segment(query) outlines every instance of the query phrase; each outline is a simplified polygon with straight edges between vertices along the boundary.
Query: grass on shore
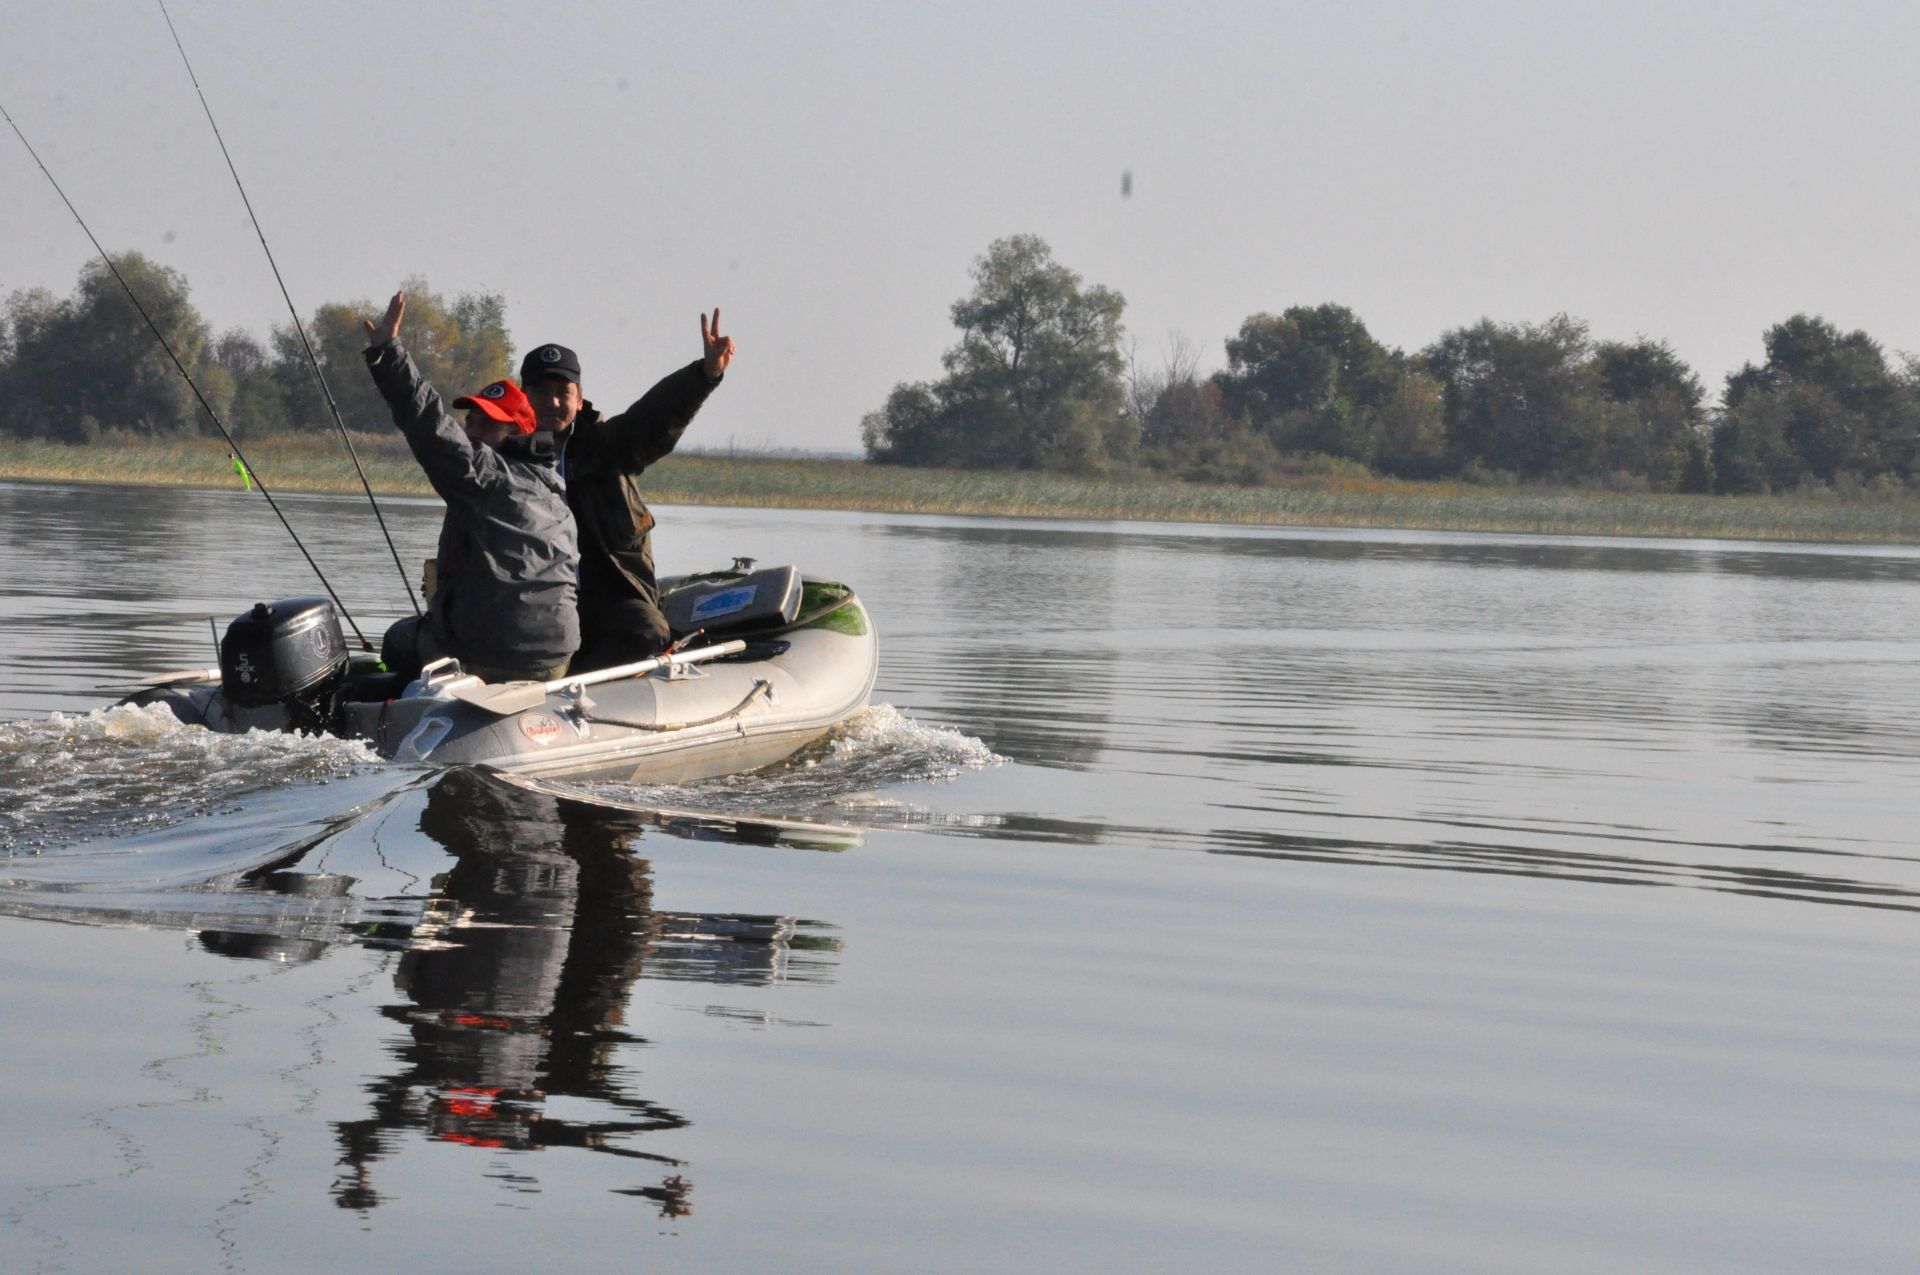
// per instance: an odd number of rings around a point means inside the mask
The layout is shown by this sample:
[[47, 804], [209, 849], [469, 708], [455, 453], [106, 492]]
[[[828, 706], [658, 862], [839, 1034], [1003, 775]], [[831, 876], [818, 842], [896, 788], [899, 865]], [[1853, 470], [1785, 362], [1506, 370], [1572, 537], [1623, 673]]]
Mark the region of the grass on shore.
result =
[[[1920, 543], [1920, 500], [1909, 496], [1846, 499], [1830, 496], [1714, 497], [1417, 483], [1346, 473], [1304, 475], [1273, 488], [1203, 485], [1149, 477], [1102, 479], [1008, 471], [925, 470], [838, 460], [682, 454], [649, 469], [644, 487], [653, 502], [931, 514], [967, 514], [1280, 525], [1877, 543]], [[222, 443], [198, 438], [70, 446], [27, 440], [11, 442], [0, 460], [0, 477], [46, 481], [227, 488], [239, 484]], [[265, 438], [244, 444], [247, 457], [275, 492], [357, 492], [360, 484], [334, 433]], [[397, 435], [354, 435], [354, 447], [376, 493], [426, 495], [431, 492]]]

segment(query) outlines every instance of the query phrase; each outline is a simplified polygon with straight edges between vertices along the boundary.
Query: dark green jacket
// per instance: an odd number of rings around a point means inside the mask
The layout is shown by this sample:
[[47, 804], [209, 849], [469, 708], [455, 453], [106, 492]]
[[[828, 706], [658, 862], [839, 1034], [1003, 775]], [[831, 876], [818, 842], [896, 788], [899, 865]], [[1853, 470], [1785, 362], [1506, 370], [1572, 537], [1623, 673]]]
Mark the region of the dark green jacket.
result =
[[561, 471], [566, 481], [567, 499], [579, 528], [582, 571], [580, 609], [583, 632], [594, 633], [600, 616], [637, 600], [657, 609], [659, 595], [649, 538], [655, 520], [641, 495], [637, 478], [647, 467], [669, 454], [718, 382], [709, 383], [699, 359], [662, 379], [623, 413], [605, 418], [588, 403], [584, 403], [561, 447]]

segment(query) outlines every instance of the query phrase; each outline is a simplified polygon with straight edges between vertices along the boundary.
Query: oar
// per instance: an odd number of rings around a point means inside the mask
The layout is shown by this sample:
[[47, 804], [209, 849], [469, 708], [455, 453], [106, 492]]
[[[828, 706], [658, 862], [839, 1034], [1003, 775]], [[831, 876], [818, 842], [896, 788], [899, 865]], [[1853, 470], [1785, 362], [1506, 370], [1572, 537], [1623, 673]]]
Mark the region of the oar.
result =
[[746, 644], [742, 639], [546, 682], [526, 681], [492, 684], [455, 685], [448, 690], [456, 699], [497, 715], [507, 715], [525, 711], [543, 703], [548, 695], [575, 686], [585, 686], [636, 677], [664, 666], [696, 663], [745, 650]]

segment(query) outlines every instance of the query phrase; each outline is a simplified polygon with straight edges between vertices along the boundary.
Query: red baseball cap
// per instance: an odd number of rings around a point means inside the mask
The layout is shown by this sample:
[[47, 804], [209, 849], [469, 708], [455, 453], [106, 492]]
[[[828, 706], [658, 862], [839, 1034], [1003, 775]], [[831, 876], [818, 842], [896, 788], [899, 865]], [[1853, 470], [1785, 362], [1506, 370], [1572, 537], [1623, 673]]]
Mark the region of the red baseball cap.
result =
[[474, 407], [495, 420], [515, 427], [517, 432], [524, 435], [535, 433], [536, 419], [532, 405], [522, 390], [511, 379], [502, 379], [488, 385], [474, 394], [460, 397], [452, 401], [455, 408]]

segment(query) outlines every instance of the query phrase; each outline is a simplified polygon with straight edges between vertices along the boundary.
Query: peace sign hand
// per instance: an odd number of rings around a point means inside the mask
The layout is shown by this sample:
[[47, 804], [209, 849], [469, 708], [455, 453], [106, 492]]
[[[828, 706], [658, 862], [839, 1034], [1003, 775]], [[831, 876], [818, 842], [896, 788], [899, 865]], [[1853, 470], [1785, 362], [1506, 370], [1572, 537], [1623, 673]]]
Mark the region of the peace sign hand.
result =
[[733, 338], [722, 335], [719, 328], [720, 310], [716, 306], [710, 322], [704, 311], [699, 315], [704, 351], [703, 369], [708, 380], [717, 380], [724, 374], [737, 350]]

